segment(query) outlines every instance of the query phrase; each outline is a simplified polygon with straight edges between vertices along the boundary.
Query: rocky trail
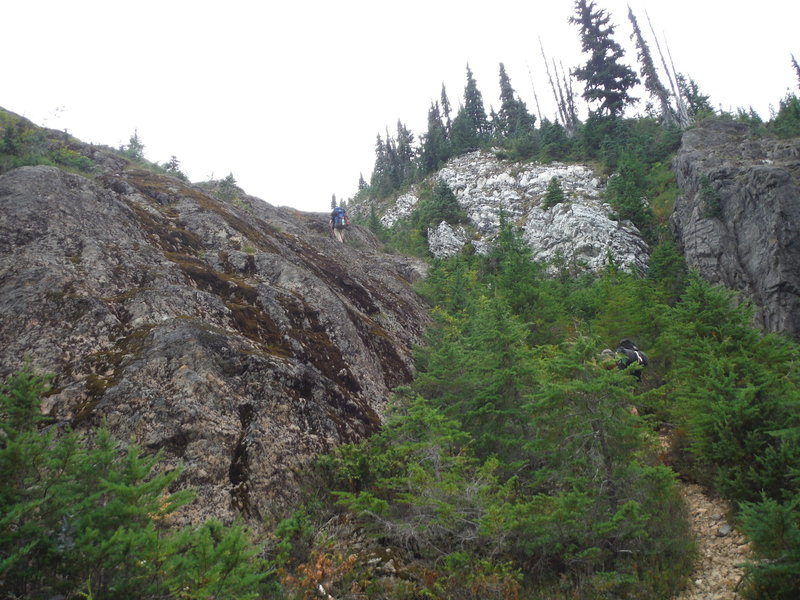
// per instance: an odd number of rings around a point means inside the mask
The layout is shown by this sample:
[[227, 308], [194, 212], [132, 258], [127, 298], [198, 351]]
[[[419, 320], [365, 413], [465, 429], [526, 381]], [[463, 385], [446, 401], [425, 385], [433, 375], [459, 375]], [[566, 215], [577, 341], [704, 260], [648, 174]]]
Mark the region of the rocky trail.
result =
[[710, 497], [701, 486], [691, 483], [682, 483], [682, 492], [688, 507], [693, 531], [698, 545], [698, 559], [688, 587], [672, 600], [729, 600], [738, 599], [742, 597], [736, 590], [744, 572], [740, 565], [750, 558], [750, 546], [746, 538], [727, 521], [728, 507], [719, 499]]
[[[723, 500], [708, 493], [703, 486], [685, 481], [680, 481], [681, 493], [686, 503], [692, 530], [696, 540], [698, 553], [694, 571], [686, 588], [670, 600], [738, 600], [743, 597], [737, 591], [745, 570], [740, 566], [750, 558], [750, 545], [746, 538], [727, 520], [731, 510]], [[662, 432], [661, 439], [662, 448], [666, 451], [671, 447], [670, 433]]]

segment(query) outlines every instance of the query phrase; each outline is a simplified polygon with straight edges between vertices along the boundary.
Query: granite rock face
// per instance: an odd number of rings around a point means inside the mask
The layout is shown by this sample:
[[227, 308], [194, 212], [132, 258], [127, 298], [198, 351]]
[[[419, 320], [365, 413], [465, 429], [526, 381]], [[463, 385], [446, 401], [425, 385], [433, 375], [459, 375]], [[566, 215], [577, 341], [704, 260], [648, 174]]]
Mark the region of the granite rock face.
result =
[[242, 193], [231, 201], [217, 197], [207, 189], [118, 160], [97, 164], [99, 173], [91, 179], [48, 166], [19, 167], [0, 176], [0, 378], [28, 363], [38, 371], [54, 373], [53, 392], [43, 401], [43, 410], [58, 421], [79, 428], [106, 423], [119, 440], [135, 439], [147, 451], [164, 450], [166, 466], [185, 465], [179, 485], [195, 487], [199, 496], [183, 517], [190, 521], [210, 517], [260, 519], [293, 498], [296, 491], [295, 472], [317, 455], [341, 443], [358, 440], [376, 430], [390, 390], [412, 378], [411, 346], [421, 342], [428, 310], [410, 285], [424, 275], [424, 265], [413, 259], [382, 254], [372, 234], [353, 225], [347, 245], [334, 241], [328, 229], [328, 216], [274, 207]]
[[800, 335], [800, 189], [800, 139], [780, 140], [752, 137], [746, 125], [730, 121], [708, 120], [685, 133], [673, 167], [682, 193], [676, 202], [671, 222], [672, 229], [682, 248], [689, 267], [697, 270], [705, 280], [738, 291], [757, 307], [757, 324], [767, 331]]
[[[427, 232], [430, 253], [437, 258], [457, 254], [467, 242], [473, 244], [478, 252], [485, 252], [499, 230], [501, 214], [521, 227], [523, 238], [532, 249], [537, 259], [549, 262], [554, 260], [570, 262], [595, 271], [601, 269], [611, 260], [625, 270], [642, 273], [647, 269], [649, 250], [640, 233], [630, 222], [613, 221], [611, 207], [602, 201], [603, 183], [590, 168], [581, 165], [522, 163], [510, 163], [496, 158], [494, 154], [477, 151], [451, 159], [435, 176], [449, 185], [461, 207], [467, 214], [473, 234], [458, 226], [454, 227], [444, 222]], [[412, 190], [400, 196], [392, 206], [386, 209], [381, 219], [383, 226], [390, 227], [413, 211], [418, 199]], [[547, 210], [542, 205], [548, 185], [555, 176], [565, 194], [565, 201]]]

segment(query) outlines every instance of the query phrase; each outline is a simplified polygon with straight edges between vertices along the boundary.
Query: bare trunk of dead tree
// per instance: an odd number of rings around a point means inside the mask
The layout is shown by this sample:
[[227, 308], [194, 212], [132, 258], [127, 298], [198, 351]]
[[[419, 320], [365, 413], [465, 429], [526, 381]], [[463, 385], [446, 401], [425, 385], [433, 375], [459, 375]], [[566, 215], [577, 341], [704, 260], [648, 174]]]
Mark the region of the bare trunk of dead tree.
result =
[[558, 72], [555, 66], [555, 61], [553, 61], [554, 67], [556, 74], [556, 83], [549, 69], [547, 58], [540, 38], [539, 37], [540, 46], [543, 60], [551, 89], [552, 89], [557, 108], [558, 114], [557, 120], [562, 124], [568, 137], [573, 137], [576, 130], [576, 120], [574, 110], [574, 105], [570, 95], [569, 104], [565, 100], [563, 91], [558, 80]]
[[542, 119], [541, 112], [539, 103], [530, 67], [528, 67], [529, 76], [531, 83], [534, 98], [539, 122], [541, 125]]
[[677, 117], [672, 107], [669, 97], [670, 93], [661, 82], [653, 61], [647, 42], [644, 38], [632, 9], [628, 6], [628, 17], [632, 25], [639, 57], [640, 67], [646, 90], [660, 102], [660, 110], [663, 121], [666, 126], [673, 126], [677, 124]]
[[566, 101], [564, 107], [564, 111], [568, 118], [567, 133], [568, 137], [572, 137], [577, 132], [577, 113], [574, 99], [575, 97], [572, 85], [572, 75], [567, 72], [563, 67], [563, 63], [559, 63], [561, 70], [561, 75], [564, 86]]
[[[671, 89], [676, 100], [676, 111], [679, 126], [684, 129], [691, 125], [692, 120], [676, 82], [676, 77], [673, 76], [674, 70], [674, 64], [672, 70], [668, 67], [650, 19], [649, 14], [645, 11], [646, 16], [663, 66], [670, 84]], [[670, 63], [673, 61], [670, 56]]]

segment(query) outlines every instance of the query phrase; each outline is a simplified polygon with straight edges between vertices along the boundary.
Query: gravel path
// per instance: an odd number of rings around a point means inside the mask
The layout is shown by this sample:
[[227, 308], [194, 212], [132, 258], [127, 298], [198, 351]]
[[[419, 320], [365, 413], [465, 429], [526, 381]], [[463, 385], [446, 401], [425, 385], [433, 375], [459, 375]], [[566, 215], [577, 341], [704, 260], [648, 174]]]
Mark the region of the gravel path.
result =
[[688, 507], [693, 529], [698, 545], [698, 558], [689, 586], [672, 600], [737, 600], [742, 597], [735, 591], [743, 573], [743, 569], [738, 566], [750, 558], [750, 546], [745, 537], [727, 522], [728, 507], [721, 500], [709, 497], [699, 485], [688, 483], [682, 483], [682, 492]]

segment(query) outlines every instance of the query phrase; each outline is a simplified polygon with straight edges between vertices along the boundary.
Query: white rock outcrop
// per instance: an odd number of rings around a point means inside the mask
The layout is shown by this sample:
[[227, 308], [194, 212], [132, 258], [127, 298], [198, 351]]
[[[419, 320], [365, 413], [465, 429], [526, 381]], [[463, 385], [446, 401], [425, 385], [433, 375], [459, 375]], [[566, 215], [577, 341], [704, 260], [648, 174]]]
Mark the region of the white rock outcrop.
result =
[[402, 218], [411, 214], [415, 207], [418, 201], [418, 197], [412, 193], [407, 193], [398, 197], [394, 206], [387, 211], [380, 219], [381, 224], [385, 227], [390, 228], [396, 223], [398, 219]]
[[626, 271], [643, 273], [647, 268], [648, 248], [638, 231], [630, 222], [619, 222], [610, 220], [606, 204], [573, 202], [559, 204], [548, 210], [532, 208], [523, 229], [523, 238], [534, 251], [536, 259], [550, 263], [561, 260], [584, 266], [593, 271], [599, 271], [612, 261]]
[[[521, 227], [524, 240], [531, 246], [537, 259], [545, 261], [559, 260], [584, 266], [595, 271], [603, 268], [610, 259], [621, 268], [633, 272], [642, 272], [647, 269], [648, 249], [639, 232], [629, 221], [619, 222], [611, 219], [612, 208], [601, 200], [603, 188], [600, 178], [586, 165], [510, 163], [497, 159], [493, 154], [477, 151], [452, 159], [436, 176], [447, 183], [454, 193], [460, 206], [465, 210], [477, 236], [472, 236], [461, 226], [453, 227], [444, 222], [428, 231], [429, 248], [435, 257], [445, 257], [458, 253], [466, 243], [472, 243], [480, 253], [486, 251], [499, 229], [501, 214]], [[382, 219], [383, 225], [390, 226], [413, 210], [418, 200], [412, 191], [403, 195]], [[547, 187], [553, 177], [557, 178], [565, 195], [565, 202], [546, 210], [542, 206]]]
[[454, 227], [442, 220], [439, 226], [428, 230], [428, 245], [431, 252], [437, 258], [445, 257], [454, 255], [460, 252], [469, 239], [466, 230], [461, 226]]

